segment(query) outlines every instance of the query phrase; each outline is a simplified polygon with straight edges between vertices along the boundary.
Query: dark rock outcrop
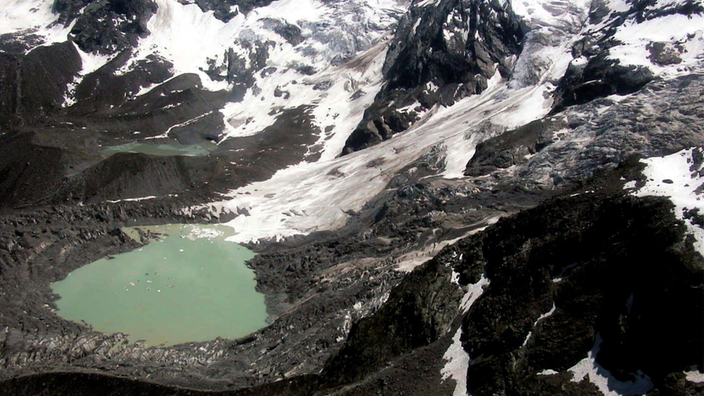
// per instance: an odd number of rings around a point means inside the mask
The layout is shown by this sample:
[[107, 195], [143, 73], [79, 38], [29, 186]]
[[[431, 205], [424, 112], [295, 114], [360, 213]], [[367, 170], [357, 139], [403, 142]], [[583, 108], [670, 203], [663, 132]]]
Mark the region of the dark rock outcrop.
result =
[[239, 14], [239, 12], [248, 13], [255, 8], [262, 7], [269, 5], [274, 0], [227, 0], [223, 1], [217, 0], [178, 0], [185, 4], [189, 4], [196, 3], [204, 12], [209, 11], [213, 11], [213, 15], [218, 19], [224, 22], [227, 22]]
[[[583, 359], [592, 347], [598, 334], [604, 340], [596, 360], [617, 378], [625, 380], [638, 370], [643, 370], [659, 387], [670, 373], [679, 372], [692, 365], [702, 366], [702, 357], [696, 352], [702, 348], [702, 322], [686, 313], [691, 307], [684, 301], [702, 302], [704, 259], [694, 249], [683, 225], [672, 217], [669, 202], [657, 199], [579, 197], [557, 200], [499, 222], [485, 234], [481, 249], [487, 275], [492, 283], [464, 320], [463, 343], [472, 360], [468, 372], [469, 387], [474, 394], [515, 393], [534, 393], [525, 388], [524, 379], [546, 369], [564, 371]], [[538, 322], [540, 315], [551, 310], [551, 304], [555, 312]]]
[[37, 48], [19, 59], [20, 65], [19, 84], [15, 84], [16, 91], [12, 93], [19, 102], [15, 114], [28, 123], [35, 123], [60, 109], [68, 93], [67, 85], [71, 83], [81, 70], [82, 64], [79, 54], [70, 42], [65, 42]]
[[584, 65], [570, 65], [558, 88], [554, 112], [557, 112], [571, 105], [586, 103], [595, 99], [608, 96], [613, 94], [626, 95], [638, 91], [654, 78], [653, 73], [646, 67], [629, 65], [623, 66], [616, 60], [608, 59], [608, 52], [604, 51], [593, 57]]
[[[436, 277], [450, 277], [450, 267], [458, 273], [460, 285], [476, 282], [483, 271], [490, 282], [484, 293], [472, 306], [463, 320], [463, 345], [471, 360], [467, 377], [469, 390], [476, 395], [511, 394], [552, 394], [569, 391], [574, 394], [599, 394], [590, 382], [573, 383], [567, 370], [585, 357], [598, 339], [603, 339], [596, 361], [618, 380], [627, 381], [638, 369], [649, 376], [657, 389], [670, 389], [672, 376], [693, 365], [701, 368], [704, 363], [700, 351], [704, 344], [701, 317], [690, 312], [701, 312], [704, 295], [704, 258], [694, 250], [691, 237], [685, 237], [685, 226], [673, 217], [670, 202], [660, 199], [585, 194], [569, 198], [560, 198], [500, 221], [485, 232], [466, 239], [445, 250], [401, 282], [387, 303], [377, 313], [355, 325], [345, 346], [326, 366], [323, 377], [334, 380], [328, 385], [361, 380], [365, 375], [411, 349], [432, 343], [448, 330], [453, 316], [463, 313], [449, 307], [458, 303], [457, 287], [449, 282], [436, 282]], [[557, 370], [557, 375], [537, 375], [546, 369]], [[694, 385], [681, 380], [680, 389]], [[421, 312], [433, 312], [435, 316], [423, 316]]]
[[327, 363], [322, 375], [327, 386], [356, 382], [381, 368], [390, 361], [417, 348], [428, 345], [437, 340], [449, 330], [462, 295], [457, 287], [451, 287], [452, 270], [439, 259], [435, 259], [405, 278], [398, 287], [393, 290], [388, 300], [376, 314], [353, 325], [343, 348]]
[[515, 165], [525, 163], [529, 157], [552, 143], [552, 134], [550, 130], [559, 129], [560, 120], [537, 120], [518, 128], [482, 142], [477, 145], [475, 153], [467, 165], [464, 175], [471, 176], [480, 176], [488, 174], [498, 169], [505, 169]]
[[[377, 96], [373, 105], [365, 111], [363, 119], [347, 141], [342, 154], [359, 150], [390, 138], [394, 134], [405, 130], [418, 119], [418, 112], [438, 104], [451, 105], [456, 101], [467, 96], [480, 93], [487, 87], [487, 82], [497, 71], [504, 76], [508, 76], [514, 55], [520, 53], [523, 30], [509, 3], [496, 0], [441, 0], [437, 4], [412, 6], [400, 21], [387, 55], [383, 69], [387, 82]], [[407, 108], [414, 105], [418, 108]]]
[[57, 0], [53, 8], [58, 12], [67, 13], [64, 18], [67, 24], [75, 17], [75, 23], [68, 37], [79, 46], [83, 51], [108, 55], [116, 53], [136, 46], [139, 38], [148, 35], [147, 23], [157, 9], [157, 4], [152, 0], [109, 0], [89, 2], [77, 16], [75, 11], [87, 3], [84, 1]]

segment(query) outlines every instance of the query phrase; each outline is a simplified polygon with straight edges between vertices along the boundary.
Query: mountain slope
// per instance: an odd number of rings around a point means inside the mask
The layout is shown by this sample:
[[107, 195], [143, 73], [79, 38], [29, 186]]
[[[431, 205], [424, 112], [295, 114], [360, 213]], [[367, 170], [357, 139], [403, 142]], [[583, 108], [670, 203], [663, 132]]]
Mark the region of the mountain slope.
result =
[[[148, 0], [0, 0], [0, 296], [0, 394], [88, 394], [104, 387], [114, 394], [216, 391], [231, 394], [619, 394], [696, 394], [702, 391], [702, 263], [701, 172], [703, 133], [704, 3], [698, 0], [507, 1], [503, 0], [202, 1]], [[99, 257], [136, 248], [120, 226], [172, 222], [220, 221], [235, 229], [232, 242], [247, 243], [260, 254], [250, 262], [265, 297], [272, 324], [242, 339], [150, 347], [66, 321], [47, 308], [54, 299], [48, 284]]]

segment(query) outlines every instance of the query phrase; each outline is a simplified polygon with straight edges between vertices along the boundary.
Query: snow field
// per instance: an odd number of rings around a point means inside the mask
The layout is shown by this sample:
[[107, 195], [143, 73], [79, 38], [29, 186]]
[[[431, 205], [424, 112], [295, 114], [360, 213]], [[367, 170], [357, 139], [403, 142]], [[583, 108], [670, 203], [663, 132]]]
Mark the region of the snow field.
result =
[[689, 219], [684, 219], [684, 210], [699, 209], [699, 215], [704, 214], [704, 202], [702, 198], [702, 191], [697, 191], [704, 183], [704, 178], [700, 173], [703, 164], [694, 167], [694, 148], [690, 148], [668, 156], [647, 158], [641, 161], [647, 165], [643, 172], [647, 179], [646, 185], [634, 192], [635, 196], [658, 196], [670, 198], [675, 207], [674, 212], [677, 217], [685, 222], [688, 231], [696, 237], [695, 249], [704, 255], [704, 230]]

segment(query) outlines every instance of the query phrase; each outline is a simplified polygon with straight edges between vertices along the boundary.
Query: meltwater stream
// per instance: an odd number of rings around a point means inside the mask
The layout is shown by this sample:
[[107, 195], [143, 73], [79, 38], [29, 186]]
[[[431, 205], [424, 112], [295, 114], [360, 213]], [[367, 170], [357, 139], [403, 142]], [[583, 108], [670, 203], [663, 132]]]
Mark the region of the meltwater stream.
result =
[[[130, 341], [144, 340], [149, 345], [170, 345], [193, 341], [204, 341], [216, 338], [238, 338], [265, 326], [267, 317], [264, 295], [256, 292], [254, 272], [244, 264], [254, 256], [253, 252], [239, 245], [224, 240], [233, 229], [227, 227], [206, 225], [166, 225], [139, 228], [163, 235], [137, 250], [94, 262], [72, 272], [64, 280], [52, 284], [53, 291], [61, 297], [56, 303], [60, 317], [77, 322], [85, 322], [100, 332], [120, 332], [128, 334]], [[124, 229], [133, 237], [138, 238], [137, 229]]]

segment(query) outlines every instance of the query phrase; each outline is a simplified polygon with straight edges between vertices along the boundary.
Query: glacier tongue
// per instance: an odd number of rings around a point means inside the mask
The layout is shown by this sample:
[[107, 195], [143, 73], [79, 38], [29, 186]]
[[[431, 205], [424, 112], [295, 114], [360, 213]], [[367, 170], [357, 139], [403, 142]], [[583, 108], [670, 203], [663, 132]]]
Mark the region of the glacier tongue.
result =
[[[467, 162], [472, 156], [477, 144], [493, 136], [503, 128], [515, 128], [542, 117], [550, 111], [552, 104], [551, 92], [557, 78], [563, 74], [572, 57], [568, 50], [575, 40], [575, 35], [561, 34], [546, 44], [537, 35], [534, 44], [527, 47], [521, 56], [530, 59], [547, 59], [559, 53], [559, 59], [548, 67], [530, 69], [537, 74], [537, 85], [518, 84], [513, 80], [502, 80], [498, 73], [490, 81], [489, 87], [482, 94], [465, 98], [451, 107], [438, 106], [423, 115], [422, 119], [404, 133], [380, 144], [340, 158], [334, 158], [334, 150], [350, 130], [335, 130], [335, 143], [327, 145], [324, 157], [316, 163], [302, 163], [280, 171], [269, 180], [255, 183], [231, 192], [228, 198], [215, 205], [236, 212], [246, 209], [248, 215], [241, 215], [228, 223], [237, 232], [230, 240], [241, 242], [283, 237], [338, 228], [345, 224], [349, 213], [359, 210], [372, 197], [382, 191], [397, 172], [440, 143], [446, 147], [446, 166], [443, 176], [447, 178], [460, 178]], [[568, 7], [558, 16], [534, 19], [542, 26], [563, 29], [567, 25], [572, 33], [579, 32], [584, 15], [579, 14], [580, 10]], [[487, 122], [498, 127], [482, 133], [482, 124]], [[355, 117], [348, 117], [341, 126], [354, 126]], [[257, 103], [249, 97], [244, 103]], [[517, 73], [517, 78], [523, 78], [523, 74]]]
[[[227, 224], [235, 228], [236, 234], [230, 240], [241, 242], [257, 240], [261, 238], [275, 238], [339, 228], [346, 222], [349, 211], [357, 211], [372, 197], [383, 190], [395, 173], [441, 142], [451, 143], [470, 135], [483, 121], [509, 118], [519, 124], [528, 122], [541, 115], [531, 110], [540, 107], [543, 116], [549, 109], [550, 100], [543, 97], [544, 87], [533, 87], [516, 90], [509, 89], [504, 81], [480, 95], [466, 98], [450, 108], [438, 107], [407, 132], [373, 147], [342, 157], [314, 163], [303, 163], [280, 171], [269, 180], [255, 183], [231, 192], [230, 198], [215, 205], [234, 211], [246, 209], [249, 213], [238, 217]], [[466, 154], [466, 161], [471, 157], [471, 151]]]

